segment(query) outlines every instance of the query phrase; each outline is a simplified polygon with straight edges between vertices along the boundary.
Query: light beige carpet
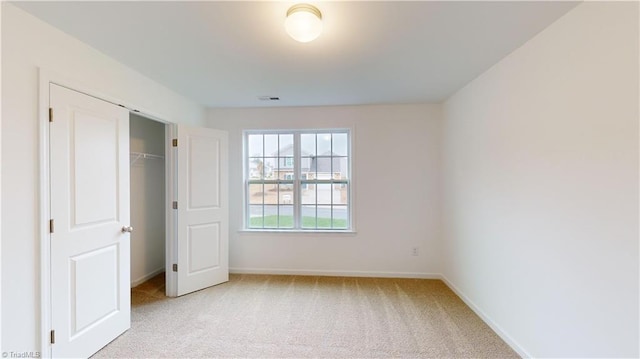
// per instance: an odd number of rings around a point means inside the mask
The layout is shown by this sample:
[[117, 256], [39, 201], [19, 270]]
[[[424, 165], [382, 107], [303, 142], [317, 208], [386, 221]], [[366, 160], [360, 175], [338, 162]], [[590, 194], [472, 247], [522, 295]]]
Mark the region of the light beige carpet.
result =
[[164, 298], [164, 276], [159, 276], [132, 290], [132, 328], [96, 354], [95, 358], [168, 357], [355, 358], [503, 358], [518, 357], [516, 353], [508, 346], [445, 285], [438, 280], [288, 276], [231, 275], [230, 282], [178, 298]]

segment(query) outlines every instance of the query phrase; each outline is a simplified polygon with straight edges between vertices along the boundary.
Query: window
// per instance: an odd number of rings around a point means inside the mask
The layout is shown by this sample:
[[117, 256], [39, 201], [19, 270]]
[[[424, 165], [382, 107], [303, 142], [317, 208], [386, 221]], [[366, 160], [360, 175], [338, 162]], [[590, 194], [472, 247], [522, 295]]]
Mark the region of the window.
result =
[[305, 130], [272, 132], [260, 131], [246, 131], [244, 135], [245, 145], [245, 208], [246, 228], [251, 229], [299, 230], [331, 230], [342, 231], [351, 229], [350, 134], [348, 130]]

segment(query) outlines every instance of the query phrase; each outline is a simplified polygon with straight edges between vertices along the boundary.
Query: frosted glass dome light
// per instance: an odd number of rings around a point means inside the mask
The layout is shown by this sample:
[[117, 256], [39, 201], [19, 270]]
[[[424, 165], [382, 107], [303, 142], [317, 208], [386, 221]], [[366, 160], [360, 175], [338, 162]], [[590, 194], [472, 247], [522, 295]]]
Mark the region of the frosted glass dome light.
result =
[[315, 39], [322, 33], [322, 16], [320, 11], [314, 6], [307, 4], [296, 4], [287, 10], [287, 17], [285, 21], [285, 29], [290, 36], [297, 41], [305, 43]]

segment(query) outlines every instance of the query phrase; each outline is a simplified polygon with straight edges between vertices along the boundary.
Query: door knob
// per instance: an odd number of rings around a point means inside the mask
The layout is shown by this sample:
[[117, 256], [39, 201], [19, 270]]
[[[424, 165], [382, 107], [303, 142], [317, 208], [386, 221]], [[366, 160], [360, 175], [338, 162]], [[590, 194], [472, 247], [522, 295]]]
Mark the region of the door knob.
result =
[[121, 230], [122, 230], [122, 233], [128, 233], [126, 232], [130, 233], [133, 232], [133, 227], [131, 226], [123, 226]]

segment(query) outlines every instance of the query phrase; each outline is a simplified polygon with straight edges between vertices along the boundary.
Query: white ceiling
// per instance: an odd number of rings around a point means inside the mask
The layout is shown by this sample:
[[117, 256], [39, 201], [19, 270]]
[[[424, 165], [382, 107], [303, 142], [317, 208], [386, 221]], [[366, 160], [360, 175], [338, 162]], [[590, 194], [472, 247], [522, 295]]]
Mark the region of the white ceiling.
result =
[[[285, 33], [283, 25], [286, 11], [295, 2], [20, 2], [16, 5], [134, 69], [205, 106], [214, 107], [290, 106], [425, 102], [440, 102], [493, 65], [575, 6], [578, 2], [500, 2], [398, 2], [336, 1], [313, 2], [323, 13], [324, 32], [317, 40], [305, 44], [294, 41]], [[278, 96], [282, 99], [276, 103], [259, 101], [257, 96]]]

